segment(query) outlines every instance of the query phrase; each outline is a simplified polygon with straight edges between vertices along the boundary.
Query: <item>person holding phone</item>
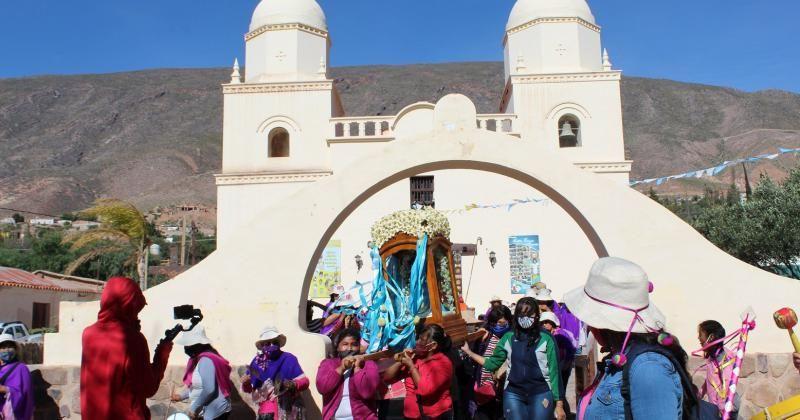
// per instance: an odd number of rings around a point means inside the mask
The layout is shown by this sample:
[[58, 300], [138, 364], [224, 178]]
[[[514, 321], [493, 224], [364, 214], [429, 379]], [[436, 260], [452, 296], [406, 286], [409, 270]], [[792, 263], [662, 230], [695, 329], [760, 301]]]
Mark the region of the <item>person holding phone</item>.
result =
[[164, 375], [173, 345], [172, 341], [179, 331], [171, 329], [156, 347], [152, 361], [147, 341], [142, 333], [138, 315], [147, 303], [139, 286], [131, 278], [115, 277], [108, 280], [101, 296], [100, 309], [97, 322], [84, 330], [82, 338], [82, 354], [80, 387], [81, 393], [81, 414], [84, 419], [147, 420], [151, 415], [145, 401], [157, 392]]

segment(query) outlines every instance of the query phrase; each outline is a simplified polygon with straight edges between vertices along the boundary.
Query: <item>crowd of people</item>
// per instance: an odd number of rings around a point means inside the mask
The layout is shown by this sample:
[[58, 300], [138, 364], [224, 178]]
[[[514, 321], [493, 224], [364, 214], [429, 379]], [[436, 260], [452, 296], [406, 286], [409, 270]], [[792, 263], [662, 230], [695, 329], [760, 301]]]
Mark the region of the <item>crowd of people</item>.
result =
[[[514, 304], [507, 305], [495, 297], [484, 315], [480, 338], [455, 348], [442, 326], [435, 324], [420, 325], [414, 349], [407, 349], [389, 358], [373, 360], [363, 354], [366, 348], [356, 317], [334, 309], [335, 296], [331, 297], [322, 326], [332, 338], [332, 352], [319, 364], [314, 385], [323, 402], [323, 420], [367, 419], [565, 419], [573, 410], [579, 419], [720, 419], [728, 401], [733, 401], [731, 418], [736, 418], [740, 396], [727, 397], [735, 355], [725, 348], [726, 332], [720, 321], [708, 320], [698, 324], [699, 353], [704, 359], [705, 382], [696, 388], [687, 369], [687, 353], [665, 329], [666, 318], [649, 298], [654, 287], [640, 266], [619, 258], [602, 258], [593, 265], [585, 285], [566, 294], [563, 302], [555, 302], [549, 289], [540, 284]], [[150, 419], [146, 401], [156, 393], [164, 376], [173, 342], [182, 346], [188, 359], [182, 388], [172, 394], [171, 401], [187, 401], [189, 419], [226, 419], [231, 416], [233, 397], [237, 391], [231, 379], [232, 366], [213, 346], [201, 324], [184, 333], [170, 332], [157, 344], [152, 359], [137, 316], [147, 301], [134, 281], [120, 277], [109, 280], [103, 293], [97, 322], [84, 331], [81, 373], [81, 414], [84, 419]], [[296, 356], [284, 350], [288, 338], [276, 328], [268, 325], [254, 341], [256, 353], [242, 378], [240, 393], [248, 395], [257, 408], [257, 420], [305, 419], [307, 415], [302, 395], [311, 385]], [[11, 336], [0, 336], [0, 419], [32, 420], [34, 404], [30, 370], [20, 359], [20, 349]], [[606, 356], [598, 366], [598, 375], [572, 408], [567, 405], [566, 390], [577, 355], [588, 351], [587, 341], [591, 335]], [[800, 374], [800, 354], [793, 354], [794, 365]]]

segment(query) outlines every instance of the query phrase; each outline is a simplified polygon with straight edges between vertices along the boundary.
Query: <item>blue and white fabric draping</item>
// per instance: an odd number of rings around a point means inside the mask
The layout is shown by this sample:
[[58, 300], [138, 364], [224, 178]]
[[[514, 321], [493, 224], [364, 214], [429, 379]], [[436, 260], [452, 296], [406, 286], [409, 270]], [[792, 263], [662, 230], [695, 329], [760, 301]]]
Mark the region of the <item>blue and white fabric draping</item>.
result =
[[790, 148], [779, 148], [777, 153], [767, 154], [727, 161], [713, 167], [691, 171], [680, 174], [648, 179], [631, 181], [630, 184], [632, 186], [655, 183], [656, 185], [660, 185], [667, 181], [675, 179], [694, 178], [699, 178], [711, 176], [715, 176], [727, 168], [744, 162], [751, 163], [757, 162], [763, 160], [773, 160], [784, 154], [796, 153], [800, 153], [800, 148], [788, 149]]
[[430, 307], [426, 277], [426, 261], [428, 236], [425, 235], [417, 241], [415, 259], [411, 267], [408, 288], [402, 288], [397, 279], [397, 266], [399, 262], [395, 256], [390, 256], [387, 261], [386, 271], [384, 271], [378, 247], [374, 246], [370, 253], [373, 265], [373, 287], [371, 295], [368, 300], [363, 286], [358, 286], [361, 303], [361, 308], [358, 312], [362, 326], [362, 338], [369, 343], [367, 352], [371, 353], [388, 348], [396, 351], [413, 348], [415, 344], [415, 326], [419, 319], [430, 316]]

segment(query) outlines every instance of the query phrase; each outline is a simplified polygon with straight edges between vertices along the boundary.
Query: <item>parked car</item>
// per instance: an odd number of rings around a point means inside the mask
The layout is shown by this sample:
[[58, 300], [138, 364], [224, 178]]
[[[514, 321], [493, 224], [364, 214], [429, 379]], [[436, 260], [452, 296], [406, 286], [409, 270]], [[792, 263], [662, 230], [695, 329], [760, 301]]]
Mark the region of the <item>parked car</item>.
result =
[[25, 324], [19, 321], [14, 321], [12, 322], [0, 322], [0, 334], [8, 334], [14, 337], [15, 341], [23, 343], [41, 343], [43, 340], [43, 334], [30, 334]]

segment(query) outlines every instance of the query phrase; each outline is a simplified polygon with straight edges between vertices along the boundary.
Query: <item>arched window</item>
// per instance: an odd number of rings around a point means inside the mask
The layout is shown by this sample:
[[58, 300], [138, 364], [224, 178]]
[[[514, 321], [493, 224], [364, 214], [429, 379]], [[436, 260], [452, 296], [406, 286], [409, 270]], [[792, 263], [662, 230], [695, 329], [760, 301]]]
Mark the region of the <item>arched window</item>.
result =
[[581, 131], [580, 122], [577, 117], [570, 115], [564, 115], [559, 119], [557, 129], [558, 127], [559, 145], [562, 148], [577, 147], [581, 146]]
[[269, 132], [269, 157], [290, 157], [290, 146], [289, 142], [290, 138], [289, 133], [283, 128], [275, 128]]

